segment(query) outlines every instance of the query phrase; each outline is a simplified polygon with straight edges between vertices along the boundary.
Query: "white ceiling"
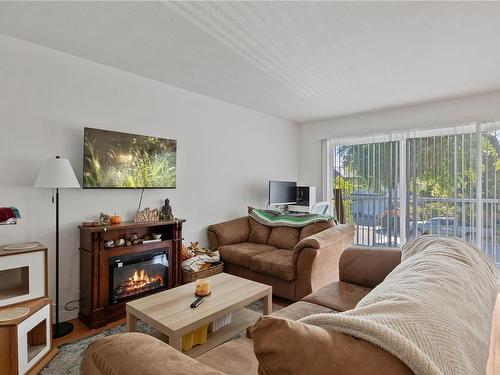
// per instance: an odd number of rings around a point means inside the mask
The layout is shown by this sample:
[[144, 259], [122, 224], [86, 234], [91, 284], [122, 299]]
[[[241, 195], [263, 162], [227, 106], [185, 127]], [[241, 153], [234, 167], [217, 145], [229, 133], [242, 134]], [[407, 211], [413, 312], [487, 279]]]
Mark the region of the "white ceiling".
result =
[[500, 3], [496, 2], [72, 2], [0, 2], [0, 32], [51, 48], [297, 122], [497, 90], [500, 86]]

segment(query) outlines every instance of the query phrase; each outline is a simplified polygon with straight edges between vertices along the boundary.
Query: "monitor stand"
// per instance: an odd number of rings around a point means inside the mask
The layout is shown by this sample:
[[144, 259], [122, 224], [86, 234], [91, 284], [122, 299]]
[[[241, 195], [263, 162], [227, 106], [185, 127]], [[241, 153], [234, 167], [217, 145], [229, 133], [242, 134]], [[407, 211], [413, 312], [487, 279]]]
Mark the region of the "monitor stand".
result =
[[289, 206], [286, 204], [282, 205], [278, 205], [268, 204], [269, 209], [272, 209], [278, 211], [283, 214], [287, 214], [289, 211]]

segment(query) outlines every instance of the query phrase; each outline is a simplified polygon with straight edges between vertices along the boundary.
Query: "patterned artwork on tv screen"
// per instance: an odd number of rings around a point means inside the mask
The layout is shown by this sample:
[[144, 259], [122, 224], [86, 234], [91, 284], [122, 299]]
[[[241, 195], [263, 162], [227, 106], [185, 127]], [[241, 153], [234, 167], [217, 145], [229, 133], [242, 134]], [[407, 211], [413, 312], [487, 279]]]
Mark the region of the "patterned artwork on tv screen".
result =
[[176, 141], [169, 139], [89, 128], [84, 128], [84, 153], [83, 184], [84, 188], [176, 188]]

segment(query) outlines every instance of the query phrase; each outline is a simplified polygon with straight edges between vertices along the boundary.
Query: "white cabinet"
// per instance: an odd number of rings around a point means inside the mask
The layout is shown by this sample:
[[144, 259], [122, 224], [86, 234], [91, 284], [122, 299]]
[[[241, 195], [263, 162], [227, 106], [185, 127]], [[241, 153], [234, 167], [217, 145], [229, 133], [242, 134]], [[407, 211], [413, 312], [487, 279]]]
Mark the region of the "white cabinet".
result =
[[18, 358], [18, 374], [24, 374], [30, 369], [51, 350], [51, 331], [50, 308], [50, 303], [47, 303], [46, 305], [23, 321], [17, 326]]
[[37, 247], [27, 250], [4, 250], [8, 247], [0, 247], [0, 307], [1, 307], [47, 296], [47, 249], [41, 245], [37, 244]]

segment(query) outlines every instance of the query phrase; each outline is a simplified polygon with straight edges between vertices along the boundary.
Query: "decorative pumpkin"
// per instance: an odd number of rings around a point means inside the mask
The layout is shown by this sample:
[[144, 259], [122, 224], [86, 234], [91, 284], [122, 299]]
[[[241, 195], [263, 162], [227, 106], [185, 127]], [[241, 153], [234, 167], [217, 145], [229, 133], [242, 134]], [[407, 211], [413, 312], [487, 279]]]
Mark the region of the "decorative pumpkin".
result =
[[110, 219], [111, 224], [120, 224], [121, 222], [121, 216], [120, 216], [115, 213], [115, 215], [111, 216]]

